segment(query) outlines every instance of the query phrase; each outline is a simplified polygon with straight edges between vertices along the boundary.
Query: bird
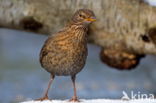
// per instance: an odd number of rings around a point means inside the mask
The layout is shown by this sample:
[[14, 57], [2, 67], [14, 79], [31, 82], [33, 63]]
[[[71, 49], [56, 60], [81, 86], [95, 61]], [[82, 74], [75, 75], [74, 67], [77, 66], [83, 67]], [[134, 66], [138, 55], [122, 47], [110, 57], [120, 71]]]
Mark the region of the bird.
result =
[[36, 100], [44, 101], [42, 100], [48, 100], [48, 92], [53, 81], [56, 75], [57, 76], [70, 76], [72, 81], [74, 93], [74, 96], [68, 101], [75, 102], [79, 102], [77, 95], [75, 82], [77, 73], [79, 73], [83, 68], [86, 62], [87, 54], [88, 56], [87, 43], [87, 33], [89, 25], [93, 22], [97, 20], [93, 11], [89, 9], [80, 9], [76, 11], [67, 25], [62, 29], [58, 32], [54, 34], [49, 36], [47, 40], [45, 42], [41, 50], [40, 55], [40, 63], [43, 68], [48, 72], [50, 73], [50, 80], [47, 88], [43, 97]]

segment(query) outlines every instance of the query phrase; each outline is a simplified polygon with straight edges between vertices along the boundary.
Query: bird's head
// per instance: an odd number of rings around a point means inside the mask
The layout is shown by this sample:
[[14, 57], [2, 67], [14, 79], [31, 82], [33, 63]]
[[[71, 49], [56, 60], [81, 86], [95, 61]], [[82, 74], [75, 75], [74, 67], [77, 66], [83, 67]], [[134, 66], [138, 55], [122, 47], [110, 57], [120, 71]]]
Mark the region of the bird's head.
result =
[[94, 11], [92, 11], [88, 9], [80, 9], [77, 11], [76, 12], [73, 16], [72, 18], [72, 22], [76, 23], [89, 24], [94, 21], [96, 21], [96, 18], [93, 12]]

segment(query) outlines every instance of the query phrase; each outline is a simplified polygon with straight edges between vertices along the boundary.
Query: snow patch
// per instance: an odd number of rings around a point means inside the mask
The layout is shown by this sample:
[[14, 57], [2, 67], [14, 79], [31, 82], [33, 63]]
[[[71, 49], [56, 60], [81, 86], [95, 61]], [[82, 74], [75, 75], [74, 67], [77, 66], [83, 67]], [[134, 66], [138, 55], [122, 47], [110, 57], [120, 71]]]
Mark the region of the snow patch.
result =
[[[129, 100], [117, 100], [103, 99], [99, 99], [85, 100], [84, 99], [80, 100], [81, 102], [79, 103], [156, 103], [156, 100], [145, 99], [131, 100], [127, 101]], [[74, 102], [70, 102], [67, 100], [55, 100], [49, 101], [51, 100], [47, 100], [45, 101], [30, 101], [20, 102], [23, 103], [72, 103]]]
[[156, 6], [156, 0], [144, 0], [144, 1], [153, 6]]

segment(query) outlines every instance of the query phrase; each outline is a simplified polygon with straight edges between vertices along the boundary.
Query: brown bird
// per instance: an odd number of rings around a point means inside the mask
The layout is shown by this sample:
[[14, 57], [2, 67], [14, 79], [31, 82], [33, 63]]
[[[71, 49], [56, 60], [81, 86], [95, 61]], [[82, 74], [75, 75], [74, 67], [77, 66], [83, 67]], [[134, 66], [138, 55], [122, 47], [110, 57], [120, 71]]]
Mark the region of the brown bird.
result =
[[71, 76], [72, 81], [74, 89], [74, 95], [70, 101], [77, 102], [75, 101], [79, 101], [76, 94], [76, 89], [75, 84], [76, 74], [80, 72], [83, 68], [85, 64], [87, 56], [87, 37], [86, 39], [88, 27], [90, 23], [96, 20], [95, 17], [94, 13], [90, 10], [86, 9], [81, 9], [77, 11], [76, 12], [73, 16], [69, 24], [65, 26], [62, 30], [58, 32], [54, 35], [52, 35], [46, 40], [40, 53], [40, 62], [42, 67], [51, 74], [51, 78], [49, 82], [48, 87], [43, 97], [36, 100], [44, 100], [48, 99], [48, 92], [51, 84], [54, 79], [55, 76]]

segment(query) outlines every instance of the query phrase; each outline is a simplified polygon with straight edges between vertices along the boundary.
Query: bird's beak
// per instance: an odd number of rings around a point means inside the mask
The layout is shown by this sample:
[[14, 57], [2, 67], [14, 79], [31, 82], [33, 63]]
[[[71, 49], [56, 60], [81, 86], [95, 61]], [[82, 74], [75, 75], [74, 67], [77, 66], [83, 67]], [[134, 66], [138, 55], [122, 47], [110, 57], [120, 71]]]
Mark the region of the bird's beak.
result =
[[84, 19], [87, 21], [92, 21], [90, 22], [96, 21], [96, 18], [95, 17], [91, 17], [91, 18]]

